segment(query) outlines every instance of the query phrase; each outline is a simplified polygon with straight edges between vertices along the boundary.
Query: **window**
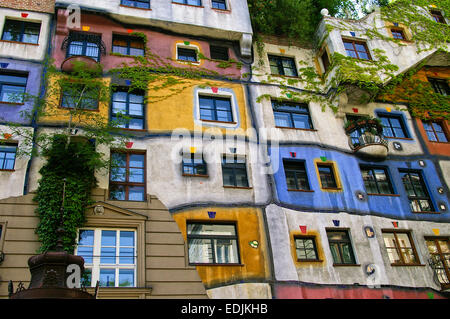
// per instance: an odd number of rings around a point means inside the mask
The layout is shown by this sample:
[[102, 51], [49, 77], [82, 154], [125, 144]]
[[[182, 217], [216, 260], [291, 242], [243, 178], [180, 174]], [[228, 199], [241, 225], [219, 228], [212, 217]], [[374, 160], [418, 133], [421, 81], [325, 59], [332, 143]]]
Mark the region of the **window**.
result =
[[344, 46], [348, 56], [351, 57], [361, 59], [369, 60], [371, 59], [366, 43], [345, 39], [347, 40], [343, 40]]
[[76, 56], [84, 56], [89, 57], [93, 59], [98, 62], [100, 59], [100, 55], [103, 49], [104, 51], [103, 45], [101, 39], [101, 35], [91, 34], [79, 32], [71, 32], [69, 36], [66, 41], [67, 43], [67, 57]]
[[433, 18], [436, 22], [446, 24], [446, 22], [441, 12], [437, 10], [431, 10], [430, 12]]
[[119, 127], [131, 129], [144, 129], [144, 93], [136, 92], [130, 92], [126, 89], [118, 89], [113, 93], [112, 102], [112, 121], [117, 122]]
[[386, 168], [378, 167], [361, 166], [361, 170], [362, 176], [366, 190], [367, 194], [394, 194], [394, 192]]
[[356, 264], [355, 258], [352, 247], [349, 235], [347, 230], [335, 230], [330, 229], [326, 230], [330, 248], [333, 259], [335, 265]]
[[28, 75], [17, 73], [0, 73], [0, 102], [9, 103], [17, 103], [19, 104], [24, 102], [24, 96], [26, 89]]
[[272, 106], [274, 111], [275, 125], [278, 127], [292, 128], [305, 129], [313, 129], [313, 127], [309, 111], [307, 104], [301, 104], [289, 102], [284, 102], [272, 101]]
[[[357, 128], [351, 131], [349, 136], [350, 136], [352, 144], [355, 147], [360, 145], [360, 141], [359, 139], [363, 134], [366, 130], [366, 129], [367, 128], [358, 126]], [[351, 121], [355, 122], [360, 119], [364, 117], [365, 116], [359, 115], [352, 115], [348, 114], [347, 113], [346, 118], [349, 123]]]
[[112, 165], [110, 175], [110, 181], [109, 185], [110, 199], [115, 200], [144, 201], [146, 192], [145, 189], [145, 154], [111, 152]]
[[17, 148], [17, 144], [5, 143], [7, 144], [0, 144], [0, 170], [14, 170], [16, 155]]
[[429, 212], [434, 210], [433, 205], [425, 184], [425, 182], [420, 171], [407, 170], [399, 170], [402, 181], [410, 203], [410, 206], [413, 212]]
[[440, 283], [446, 286], [450, 286], [450, 239], [445, 237], [425, 237], [427, 247], [434, 265], [434, 269]]
[[136, 287], [136, 267], [137, 263], [136, 244], [136, 231], [123, 229], [80, 229], [79, 234], [76, 255], [83, 257], [85, 262], [85, 269], [86, 277], [83, 281], [86, 286], [95, 287], [97, 280], [99, 280], [99, 286], [104, 287]]
[[299, 261], [320, 261], [319, 259], [317, 250], [315, 237], [310, 237], [303, 236], [299, 237], [294, 237], [297, 259]]
[[144, 42], [142, 38], [117, 35], [113, 35], [113, 41], [112, 52], [131, 56], [144, 56], [145, 51]]
[[200, 119], [203, 120], [212, 121], [229, 122], [233, 122], [233, 118], [231, 100], [230, 98], [218, 97], [208, 96], [204, 96], [200, 95], [199, 97]]
[[211, 59], [227, 61], [229, 60], [228, 49], [227, 47], [215, 46], [211, 45], [210, 47], [210, 51]]
[[225, 10], [227, 9], [226, 4], [226, 0], [212, 0], [212, 8], [218, 9]]
[[187, 236], [189, 256], [189, 264], [239, 264], [238, 238], [237, 237], [235, 224], [220, 224], [198, 223], [193, 223], [187, 222]]
[[197, 56], [197, 52], [195, 49], [191, 49], [179, 47], [177, 47], [177, 59], [182, 61], [193, 62], [198, 62]]
[[69, 108], [87, 110], [97, 110], [98, 108], [99, 91], [93, 86], [88, 86], [71, 82], [67, 82], [63, 84], [62, 90], [61, 107], [65, 108]]
[[224, 186], [237, 187], [249, 187], [247, 175], [246, 163], [245, 158], [240, 158], [236, 156], [231, 157], [227, 155], [223, 156], [222, 165], [223, 182]]
[[444, 130], [443, 123], [441, 122], [434, 121], [431, 121], [427, 122], [423, 122], [423, 125], [425, 130], [428, 137], [428, 140], [434, 142], [439, 142], [444, 143], [448, 142], [448, 139], [446, 134]]
[[172, 0], [173, 3], [185, 4], [190, 5], [197, 6], [201, 6], [201, 0]]
[[393, 115], [381, 114], [377, 116], [380, 118], [383, 126], [383, 135], [387, 137], [403, 138], [407, 138], [409, 137], [404, 123], [402, 118], [401, 115]]
[[305, 162], [301, 161], [283, 160], [283, 162], [285, 173], [287, 186], [288, 190], [310, 190], [309, 182], [308, 179], [305, 166]]
[[276, 75], [280, 75], [291, 76], [295, 77], [298, 75], [295, 63], [295, 61], [293, 58], [277, 56], [272, 55], [268, 55], [271, 72], [272, 74]]
[[404, 34], [403, 30], [399, 29], [391, 29], [391, 33], [394, 39], [405, 40], [406, 40], [406, 38]]
[[38, 43], [41, 25], [40, 23], [16, 20], [6, 19], [3, 30], [2, 40], [20, 42], [25, 43], [36, 44]]
[[322, 53], [321, 58], [324, 70], [324, 73], [326, 73], [330, 65], [330, 63], [327, 51], [326, 52], [326, 48]]
[[430, 78], [428, 78], [428, 82], [432, 85], [432, 87], [435, 92], [445, 96], [450, 95], [450, 89], [448, 83], [448, 81], [444, 79]]
[[387, 251], [389, 259], [392, 265], [415, 265], [419, 264], [419, 260], [412, 240], [410, 232], [405, 231], [383, 230], [383, 237], [384, 241]]
[[204, 154], [198, 153], [192, 153], [188, 154], [183, 154], [182, 163], [182, 169], [183, 175], [202, 176], [207, 176], [207, 165], [204, 160], [203, 155]]
[[326, 189], [336, 189], [338, 188], [336, 178], [334, 171], [333, 164], [319, 164], [318, 162], [317, 167], [318, 169], [321, 186], [321, 188]]
[[121, 0], [121, 5], [133, 7], [146, 9], [150, 9], [150, 0]]

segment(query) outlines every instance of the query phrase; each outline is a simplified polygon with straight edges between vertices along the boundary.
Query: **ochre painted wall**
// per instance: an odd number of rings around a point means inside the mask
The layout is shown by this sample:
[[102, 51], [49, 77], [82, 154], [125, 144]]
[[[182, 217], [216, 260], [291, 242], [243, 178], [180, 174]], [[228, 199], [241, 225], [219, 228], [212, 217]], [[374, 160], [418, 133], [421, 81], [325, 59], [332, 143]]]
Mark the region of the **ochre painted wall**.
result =
[[[187, 244], [186, 222], [190, 221], [210, 223], [235, 222], [238, 237], [240, 258], [240, 265], [197, 265], [196, 268], [204, 284], [208, 288], [229, 283], [234, 283], [249, 280], [267, 280], [269, 277], [269, 270], [266, 244], [261, 210], [256, 208], [247, 207], [231, 208], [227, 208], [207, 207], [209, 208], [194, 209], [176, 213], [173, 217], [177, 223], [183, 235], [184, 239]], [[248, 243], [255, 240], [259, 242], [259, 246], [255, 249]], [[208, 211], [212, 211], [216, 212], [216, 216], [213, 220], [208, 217]]]

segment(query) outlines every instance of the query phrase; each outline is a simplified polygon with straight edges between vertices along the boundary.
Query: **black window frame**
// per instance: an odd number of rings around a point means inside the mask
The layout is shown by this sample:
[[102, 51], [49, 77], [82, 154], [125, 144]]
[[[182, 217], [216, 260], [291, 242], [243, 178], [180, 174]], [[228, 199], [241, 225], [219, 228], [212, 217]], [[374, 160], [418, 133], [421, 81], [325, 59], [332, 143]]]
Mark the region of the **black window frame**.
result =
[[[150, 9], [150, 0], [121, 0], [121, 5], [131, 7], [142, 9]], [[148, 6], [140, 6], [138, 5], [142, 3], [143, 4], [148, 4]]]
[[[286, 76], [291, 77], [298, 77], [298, 73], [297, 68], [294, 57], [289, 57], [276, 55], [268, 54], [269, 65], [271, 70], [271, 74], [274, 75]], [[293, 70], [295, 75], [286, 75], [285, 69]], [[283, 61], [287, 61], [291, 64], [290, 68], [285, 68], [283, 65]], [[276, 67], [275, 66], [277, 67], [277, 73], [273, 73], [272, 67]]]
[[[390, 30], [392, 35], [394, 39], [401, 40], [407, 40], [404, 32], [403, 29], [395, 28], [391, 28]], [[402, 37], [398, 37], [397, 35], [398, 34]]]
[[216, 60], [225, 61], [229, 61], [229, 48], [225, 46], [210, 45], [210, 55], [211, 59]]
[[[131, 56], [145, 56], [145, 44], [144, 40], [140, 37], [136, 36], [132, 36], [119, 34], [113, 34], [112, 43], [112, 53], [121, 54]], [[142, 49], [140, 48], [133, 48], [136, 49], [140, 49], [143, 51], [142, 54], [137, 55], [133, 54], [130, 52], [133, 47], [132, 46], [132, 42], [138, 42], [142, 43]], [[120, 45], [114, 44], [114, 41], [119, 39], [120, 40], [124, 40], [126, 43], [126, 47]], [[126, 48], [126, 53], [116, 52], [115, 51], [115, 47]]]
[[[228, 10], [226, 2], [226, 0], [212, 0], [211, 3], [211, 5], [213, 9], [224, 10]], [[224, 7], [221, 7], [222, 6]]]
[[[9, 18], [5, 18], [5, 21], [3, 26], [2, 39], [4, 41], [18, 42], [26, 44], [38, 44], [39, 42], [41, 30], [42, 23], [40, 22], [35, 22], [19, 20]], [[6, 28], [8, 23], [12, 24], [16, 24], [20, 29], [17, 34], [19, 35], [19, 40], [4, 39], [7, 32], [6, 33]], [[29, 42], [23, 41], [27, 26], [30, 27], [34, 27], [34, 28], [39, 30], [37, 37], [36, 42]]]
[[[219, 122], [226, 123], [235, 123], [233, 112], [232, 97], [214, 96], [200, 94], [198, 95], [199, 101], [199, 119], [203, 121]], [[225, 110], [218, 110], [217, 101], [220, 101], [227, 101], [229, 106], [230, 107]], [[203, 109], [206, 110], [211, 110], [213, 115], [212, 119], [207, 118], [203, 118], [201, 110]], [[214, 101], [213, 102], [213, 107], [212, 109], [207, 107], [202, 106], [202, 104], [201, 99], [210, 100]], [[227, 121], [219, 120], [218, 112], [226, 112], [228, 116], [229, 121]]]
[[[339, 256], [339, 260], [335, 260], [334, 256], [332, 253], [333, 261], [333, 266], [356, 265], [356, 256], [354, 251], [352, 242], [349, 231], [348, 229], [336, 228], [326, 228], [327, 237], [330, 249], [332, 252], [332, 245], [337, 245], [338, 249], [337, 251]], [[350, 254], [351, 261], [345, 262], [343, 255], [343, 245], [348, 245]], [[345, 234], [345, 238], [341, 240], [334, 240], [330, 239], [330, 233], [341, 233]]]
[[[335, 171], [335, 168], [333, 163], [321, 163], [317, 162], [316, 164], [319, 177], [319, 180], [321, 189], [326, 189], [324, 190], [333, 189], [340, 189]], [[322, 173], [320, 169], [321, 167], [330, 169], [330, 175], [332, 178], [333, 182], [333, 186], [329, 186], [329, 184], [328, 179], [325, 179], [326, 183], [325, 182], [326, 186], [324, 186], [323, 171]]]
[[[224, 187], [239, 188], [250, 188], [249, 183], [249, 178], [247, 170], [247, 165], [246, 158], [242, 156], [243, 157], [235, 155], [233, 156], [227, 155], [223, 155], [222, 160], [222, 178]], [[239, 185], [236, 176], [238, 176], [237, 172], [245, 172], [246, 181], [243, 185]], [[225, 169], [231, 170], [233, 178], [233, 183], [227, 184], [224, 182], [229, 180], [225, 178]], [[230, 163], [230, 158], [234, 161]]]
[[450, 94], [450, 88], [448, 84], [448, 80], [446, 79], [438, 78], [434, 78], [428, 77], [427, 79], [434, 91], [434, 92], [445, 96], [449, 96]]
[[[295, 235], [294, 238], [294, 245], [296, 253], [297, 261], [300, 262], [319, 262], [322, 260], [320, 260], [317, 247], [316, 236], [302, 235]], [[301, 258], [298, 253], [299, 246], [298, 248], [297, 243], [298, 240], [302, 241], [303, 247], [299, 248], [304, 250], [305, 252], [305, 256], [307, 256], [306, 250], [307, 251], [314, 251], [315, 257], [317, 257], [312, 259], [310, 258]], [[311, 240], [313, 245], [313, 248], [307, 248], [303, 242], [307, 240]]]
[[[365, 188], [368, 195], [394, 195], [396, 194], [394, 189], [388, 167], [379, 166], [365, 165], [360, 165], [361, 174], [363, 179], [364, 185]], [[381, 187], [379, 185], [380, 181], [377, 179], [377, 175], [375, 174], [375, 170], [380, 170], [384, 171], [384, 175], [385, 175], [388, 186], [390, 192], [388, 193], [383, 193], [380, 191]], [[373, 178], [377, 192], [367, 192], [368, 188], [366, 181], [364, 180], [364, 176], [363, 171], [371, 171], [371, 175]]]
[[[383, 136], [389, 138], [410, 138], [409, 132], [406, 126], [406, 124], [402, 115], [398, 114], [390, 114], [380, 113], [379, 112], [378, 117], [381, 121], [386, 118], [389, 123], [389, 127], [386, 127], [383, 122], [382, 124], [383, 128]], [[400, 127], [396, 127], [391, 123], [391, 119], [396, 119], [400, 122]], [[395, 129], [398, 129], [401, 128], [402, 131], [404, 136], [396, 136], [397, 133], [396, 133]], [[393, 136], [384, 134], [387, 130], [388, 129], [394, 134]]]
[[[312, 119], [309, 108], [309, 105], [306, 103], [299, 103], [287, 101], [281, 101], [271, 100], [274, 116], [275, 126], [279, 128], [292, 128], [304, 130], [314, 130]], [[295, 124], [294, 117], [297, 113], [297, 115], [307, 116], [307, 122], [309, 126], [308, 128], [296, 127]], [[278, 114], [289, 115], [289, 126], [281, 126], [277, 125], [276, 115]]]
[[[198, 57], [198, 53], [197, 49], [191, 47], [189, 48], [185, 47], [177, 46], [177, 60], [180, 61], [194, 63], [198, 63], [199, 61]], [[193, 57], [196, 59], [192, 60], [186, 59], [185, 57]]]
[[[422, 213], [433, 212], [435, 211], [435, 207], [428, 188], [422, 171], [420, 170], [408, 169], [400, 168], [399, 173], [400, 175], [404, 174], [408, 174], [409, 183], [412, 187], [412, 189], [415, 195], [409, 195], [403, 178], [406, 175], [400, 176], [403, 186], [408, 198], [411, 210], [414, 213]], [[411, 174], [416, 174], [419, 178], [419, 184], [421, 185], [422, 191], [424, 195], [419, 197], [417, 194], [418, 193], [414, 184], [412, 183]], [[429, 210], [424, 210], [420, 201], [428, 201]], [[416, 200], [420, 209], [421, 210], [415, 210], [413, 204]]]
[[[283, 159], [283, 164], [286, 180], [287, 187], [288, 191], [291, 190], [311, 191], [310, 183], [309, 180], [306, 167], [306, 161], [302, 160]], [[295, 184], [295, 188], [289, 188], [288, 180], [288, 173], [292, 174]], [[302, 179], [297, 175], [303, 175], [305, 180], [305, 185], [298, 181]]]
[[431, 12], [430, 13], [434, 20], [434, 21], [438, 23], [447, 24], [441, 10], [437, 10], [433, 9], [429, 11]]
[[327, 50], [325, 48], [320, 56], [320, 60], [321, 59], [324, 70], [324, 72], [325, 74], [328, 70], [331, 64], [328, 54]]
[[11, 71], [5, 72], [1, 71], [0, 74], [2, 76], [7, 76], [25, 78], [25, 83], [17, 84], [19, 83], [5, 81], [0, 79], [0, 99], [3, 97], [3, 86], [8, 85], [6, 86], [11, 86], [23, 88], [23, 92], [21, 101], [13, 102], [0, 100], [0, 104], [1, 103], [16, 104], [23, 104], [24, 102], [26, 90], [28, 82], [28, 79], [29, 73], [21, 72], [17, 72]]
[[[202, 153], [190, 153], [186, 154], [183, 154], [182, 161], [182, 175], [185, 176], [194, 176], [207, 177], [208, 173], [207, 164], [204, 158], [204, 154]], [[195, 159], [199, 159], [200, 158], [201, 159], [201, 163], [195, 163]], [[192, 173], [186, 171], [186, 167], [187, 169], [188, 167], [190, 172], [192, 169]], [[189, 156], [189, 160], [191, 161], [185, 161], [185, 159], [188, 159], [188, 154]]]
[[[63, 43], [63, 48], [66, 47], [66, 59], [75, 56], [81, 56], [90, 58], [96, 61], [96, 62], [100, 62], [102, 53], [103, 55], [106, 51], [103, 43], [101, 34], [88, 33], [84, 32], [76, 31], [71, 31], [68, 37]], [[88, 50], [88, 45], [91, 44], [96, 45], [98, 53], [97, 56], [89, 55], [86, 54]], [[76, 46], [81, 47], [81, 54], [72, 54], [70, 53], [73, 42], [80, 42], [81, 44], [76, 44]]]
[[[1, 157], [1, 162], [0, 171], [14, 171], [15, 169], [15, 165], [17, 157], [17, 153], [18, 145], [17, 143], [6, 143], [2, 142], [0, 145], [0, 149], [4, 146], [13, 147], [14, 147], [14, 151], [0, 150]], [[7, 163], [6, 158], [6, 154], [14, 154], [14, 161], [12, 167], [13, 168], [5, 168], [5, 164]], [[4, 157], [3, 155], [4, 152]]]
[[[141, 130], [145, 130], [146, 126], [146, 109], [145, 100], [146, 96], [144, 91], [139, 91], [135, 90], [131, 91], [126, 87], [117, 87], [112, 91], [111, 98], [111, 106], [110, 110], [111, 114], [111, 121], [117, 120], [118, 116], [117, 116], [120, 112], [114, 114], [114, 101], [115, 103], [114, 97], [116, 93], [126, 93], [126, 102], [125, 100], [126, 108], [126, 114], [123, 115], [130, 119], [129, 121], [123, 121], [124, 127], [122, 128], [128, 129]], [[129, 110], [130, 108], [130, 94], [138, 95], [143, 97], [142, 106], [142, 116], [134, 115], [130, 114]], [[139, 119], [142, 120], [142, 128], [136, 129], [138, 128], [130, 128], [129, 126], [131, 119]]]
[[[188, 255], [189, 265], [241, 265], [241, 256], [240, 249], [238, 232], [237, 223], [233, 222], [213, 222], [191, 221], [188, 220], [186, 223], [186, 235], [188, 250]], [[197, 263], [191, 262], [189, 253], [190, 239], [202, 239], [211, 240], [211, 242], [213, 262], [203, 263]], [[231, 240], [235, 240], [236, 244], [237, 256], [237, 262], [229, 263], [221, 263], [217, 261], [215, 254], [214, 241], [218, 239]], [[209, 225], [207, 226], [216, 225], [230, 225], [234, 226], [234, 235], [194, 235], [189, 233], [189, 225], [196, 225], [194, 224], [203, 225]]]
[[[99, 102], [100, 92], [95, 89], [95, 87], [89, 87], [91, 93], [85, 90], [84, 94], [88, 94], [92, 94], [92, 96], [85, 95], [81, 98], [79, 106], [76, 110], [95, 111], [99, 111]], [[63, 84], [61, 88], [60, 98], [60, 102], [59, 107], [66, 109], [76, 109], [70, 105], [65, 105], [65, 101], [67, 101], [67, 98], [71, 98], [70, 93], [78, 93], [74, 91], [67, 93], [67, 90], [64, 89], [64, 85], [70, 86], [72, 91], [76, 86], [81, 86], [84, 84], [75, 82], [68, 81]], [[89, 108], [84, 107], [79, 107], [83, 106], [83, 101], [85, 100], [95, 101], [95, 107]], [[83, 89], [81, 87], [79, 92], [81, 93]], [[76, 100], [80, 96], [75, 96]]]

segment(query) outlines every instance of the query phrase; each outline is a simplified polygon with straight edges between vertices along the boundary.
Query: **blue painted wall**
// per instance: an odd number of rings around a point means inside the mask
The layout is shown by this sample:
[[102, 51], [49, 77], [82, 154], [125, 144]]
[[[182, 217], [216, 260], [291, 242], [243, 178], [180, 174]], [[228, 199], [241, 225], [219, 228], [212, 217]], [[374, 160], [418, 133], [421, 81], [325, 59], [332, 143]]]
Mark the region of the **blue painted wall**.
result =
[[[269, 150], [273, 167], [276, 168], [278, 163], [279, 169], [275, 171], [274, 176], [277, 193], [276, 197], [280, 205], [291, 207], [295, 209], [316, 212], [345, 212], [363, 215], [367, 214], [398, 219], [441, 221], [450, 221], [449, 203], [447, 194], [439, 194], [437, 188], [443, 185], [432, 162], [424, 159], [425, 167], [420, 167], [418, 160], [404, 159], [388, 160], [381, 162], [366, 162], [350, 154], [332, 150], [325, 150], [318, 147], [287, 146]], [[413, 213], [410, 208], [408, 198], [399, 174], [399, 168], [420, 170], [427, 185], [428, 190], [435, 209], [440, 214], [422, 213]], [[359, 165], [366, 164], [386, 167], [390, 175], [395, 194], [400, 196], [384, 196], [366, 195], [364, 200], [357, 199], [357, 191], [366, 193]], [[296, 152], [296, 159], [305, 160], [305, 165], [308, 176], [310, 187], [314, 192], [304, 192], [288, 191], [283, 164], [283, 159], [292, 159], [290, 152]], [[342, 185], [342, 192], [328, 192], [321, 189], [315, 166], [314, 158], [320, 161], [320, 157], [326, 157], [328, 161], [334, 161], [338, 169]], [[442, 202], [446, 205], [446, 211], [441, 211], [437, 205]]]

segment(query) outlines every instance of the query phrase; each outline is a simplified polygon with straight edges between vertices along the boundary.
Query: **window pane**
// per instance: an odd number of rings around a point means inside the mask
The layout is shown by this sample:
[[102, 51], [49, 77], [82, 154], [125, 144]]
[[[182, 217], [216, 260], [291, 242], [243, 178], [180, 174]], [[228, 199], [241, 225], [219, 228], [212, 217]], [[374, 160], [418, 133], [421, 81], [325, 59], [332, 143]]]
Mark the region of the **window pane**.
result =
[[134, 248], [120, 248], [119, 253], [119, 263], [122, 264], [134, 264]]
[[128, 128], [133, 129], [144, 129], [144, 123], [142, 119], [137, 119], [131, 118], [128, 124]]
[[125, 115], [126, 115], [126, 103], [124, 102], [115, 102], [117, 101], [113, 102], [113, 110], [112, 110], [114, 114], [119, 113], [119, 112]]
[[210, 239], [188, 239], [189, 261], [191, 263], [213, 263], [212, 247]]
[[292, 127], [290, 118], [290, 114], [288, 113], [274, 112], [275, 121], [275, 125], [281, 127]]
[[246, 170], [247, 169], [243, 168], [241, 169], [237, 169], [235, 170], [236, 174], [236, 178], [235, 176], [236, 182], [236, 186], [239, 187], [248, 187], [248, 182]]
[[214, 261], [217, 263], [238, 263], [238, 259], [237, 246], [236, 240], [226, 239], [215, 239], [214, 241], [215, 253], [216, 260]]
[[110, 199], [115, 200], [125, 200], [125, 194], [126, 196], [125, 187], [121, 185], [120, 185], [110, 185]]
[[339, 249], [338, 244], [332, 243], [330, 243], [330, 248], [334, 263], [339, 264], [343, 263], [339, 253]]
[[129, 190], [129, 200], [134, 201], [144, 201], [145, 199], [145, 191], [144, 187], [139, 187], [135, 186], [131, 187], [130, 185]]
[[292, 114], [293, 119], [294, 123], [294, 127], [296, 128], [311, 129], [311, 127], [309, 117], [308, 115], [294, 114]]
[[376, 184], [374, 175], [372, 170], [363, 170], [362, 173], [362, 175], [366, 190], [367, 193], [377, 194], [378, 192], [378, 190]]
[[99, 281], [100, 281], [99, 285], [103, 287], [115, 287], [115, 269], [101, 269], [100, 272], [100, 276]]
[[134, 270], [132, 269], [120, 269], [119, 272], [119, 287], [134, 287]]
[[214, 235], [231, 236], [235, 236], [236, 234], [236, 230], [234, 225], [230, 224], [201, 224], [193, 223], [187, 225], [188, 234], [191, 235]]
[[110, 180], [112, 181], [125, 182], [126, 180], [126, 168], [120, 167], [115, 167], [111, 169], [111, 171]]
[[135, 243], [134, 238], [134, 234], [136, 234], [132, 231], [120, 231], [120, 246], [129, 246], [134, 247]]
[[145, 156], [141, 154], [130, 154], [130, 167], [134, 167], [143, 168], [144, 166], [144, 164]]
[[349, 264], [355, 263], [352, 255], [352, 249], [350, 244], [342, 244], [341, 248], [342, 250], [342, 254], [343, 262]]
[[235, 179], [233, 171], [233, 169], [224, 167], [223, 170], [223, 182], [224, 186], [236, 186], [235, 183]]
[[129, 173], [129, 177], [128, 181], [134, 183], [144, 183], [144, 171], [143, 169], [135, 168], [130, 168]]
[[80, 230], [79, 236], [79, 240], [78, 244], [81, 245], [94, 245], [94, 230]]

